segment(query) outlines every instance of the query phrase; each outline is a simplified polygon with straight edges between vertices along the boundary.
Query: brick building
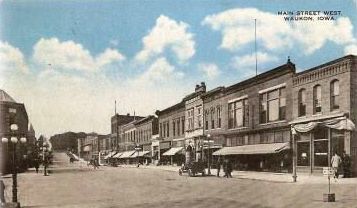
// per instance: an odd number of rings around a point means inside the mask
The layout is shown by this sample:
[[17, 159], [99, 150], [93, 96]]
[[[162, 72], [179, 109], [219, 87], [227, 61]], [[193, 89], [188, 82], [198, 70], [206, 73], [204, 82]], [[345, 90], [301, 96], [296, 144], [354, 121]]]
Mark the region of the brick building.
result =
[[160, 111], [156, 111], [156, 115], [158, 116], [159, 130], [159, 136], [156, 141], [152, 146], [153, 150], [153, 156], [154, 160], [172, 164], [174, 163], [179, 164], [183, 162], [183, 158], [182, 151], [184, 146], [185, 134], [185, 106], [183, 101], [177, 104]]
[[[290, 126], [288, 122], [292, 119], [292, 101], [291, 96], [292, 82], [292, 78], [295, 72], [295, 66], [289, 61], [285, 64], [251, 78], [225, 88], [220, 97], [217, 103], [222, 104], [222, 121], [221, 139], [225, 139], [225, 144], [222, 142], [225, 147], [213, 153], [213, 155], [222, 156], [230, 158], [235, 168], [250, 170], [267, 170], [271, 171], [278, 170], [283, 170], [287, 171], [291, 160], [289, 148], [290, 148]], [[204, 98], [208, 100], [209, 96]]]
[[[22, 164], [23, 155], [27, 155], [30, 156], [34, 150], [35, 140], [36, 142], [35, 132], [32, 126], [33, 125], [29, 125], [29, 120], [27, 112], [24, 104], [18, 103], [9, 95], [4, 91], [0, 89], [0, 138], [7, 138], [9, 143], [0, 143], [0, 151], [1, 155], [0, 166], [2, 172], [7, 172], [12, 162], [10, 155], [12, 155], [12, 144], [10, 141], [11, 137], [17, 137], [18, 141], [22, 137], [26, 137], [27, 141], [25, 144], [17, 143], [16, 147], [17, 157]], [[17, 125], [17, 129], [11, 130], [11, 127], [15, 124]]]
[[293, 79], [293, 119], [290, 123], [296, 130], [296, 141], [297, 161], [298, 171], [314, 173], [321, 173], [323, 167], [329, 166], [331, 156], [336, 152], [341, 156], [343, 151], [352, 156], [354, 163], [354, 172], [357, 173], [357, 137], [356, 130], [349, 129], [357, 120], [357, 116], [356, 112], [357, 106], [357, 60], [356, 56], [346, 56], [296, 74]]

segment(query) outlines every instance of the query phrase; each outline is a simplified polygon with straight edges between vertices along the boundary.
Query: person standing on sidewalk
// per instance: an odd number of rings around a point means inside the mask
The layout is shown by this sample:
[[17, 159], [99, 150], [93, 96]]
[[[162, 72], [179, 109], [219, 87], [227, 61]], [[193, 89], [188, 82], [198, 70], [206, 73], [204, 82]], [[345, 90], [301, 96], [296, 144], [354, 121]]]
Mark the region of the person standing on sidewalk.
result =
[[217, 163], [217, 177], [221, 177], [219, 176], [222, 164], [221, 158], [219, 156]]
[[230, 160], [228, 160], [227, 163], [227, 178], [232, 178], [232, 175], [231, 174], [233, 170], [233, 168], [232, 164]]
[[337, 154], [337, 150], [334, 155], [331, 159], [331, 164], [334, 171], [334, 178], [337, 179], [339, 175], [339, 167], [342, 161], [340, 156]]
[[349, 155], [344, 151], [343, 150], [342, 159], [343, 175], [344, 178], [348, 178], [351, 177], [351, 160]]

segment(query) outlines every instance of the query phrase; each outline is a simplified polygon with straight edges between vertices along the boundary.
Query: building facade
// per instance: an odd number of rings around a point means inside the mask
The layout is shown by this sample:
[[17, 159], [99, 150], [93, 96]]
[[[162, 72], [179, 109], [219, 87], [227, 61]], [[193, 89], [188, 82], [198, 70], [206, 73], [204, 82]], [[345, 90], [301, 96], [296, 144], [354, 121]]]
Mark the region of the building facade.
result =
[[357, 160], [357, 139], [356, 130], [351, 129], [344, 123], [352, 121], [355, 124], [357, 120], [356, 109], [357, 105], [357, 87], [356, 76], [357, 78], [356, 56], [348, 56], [332, 61], [296, 74], [293, 79], [293, 121], [289, 123], [296, 129], [296, 142], [297, 162], [298, 170], [313, 173], [321, 173], [323, 167], [329, 167], [332, 155], [337, 152], [341, 156], [343, 151], [352, 156], [354, 163], [353, 168], [355, 173], [357, 173], [356, 158]]
[[156, 115], [158, 116], [159, 136], [156, 140], [156, 142], [152, 144], [153, 150], [153, 156], [154, 160], [159, 161], [163, 163], [177, 164], [181, 164], [183, 161], [183, 156], [181, 151], [183, 150], [185, 137], [185, 105], [183, 101], [177, 104], [160, 111], [156, 111]]
[[271, 171], [288, 171], [291, 163], [290, 138], [290, 127], [289, 123], [292, 119], [292, 98], [291, 100], [292, 79], [295, 72], [295, 66], [289, 60], [287, 63], [274, 69], [268, 71], [249, 79], [225, 88], [221, 103], [222, 103], [222, 117], [224, 121], [222, 127], [224, 130], [222, 134], [226, 141], [225, 147], [212, 154], [230, 158], [235, 168], [246, 170]]

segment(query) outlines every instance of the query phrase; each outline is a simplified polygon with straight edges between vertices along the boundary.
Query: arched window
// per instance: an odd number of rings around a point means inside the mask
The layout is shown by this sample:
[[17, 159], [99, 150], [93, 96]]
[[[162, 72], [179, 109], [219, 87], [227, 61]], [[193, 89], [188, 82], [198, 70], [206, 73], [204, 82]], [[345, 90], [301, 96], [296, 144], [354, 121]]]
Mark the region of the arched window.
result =
[[339, 81], [337, 80], [335, 80], [331, 82], [330, 87], [331, 106], [331, 110], [334, 110], [339, 109]]
[[314, 106], [313, 110], [314, 114], [319, 113], [321, 113], [322, 109], [321, 102], [322, 95], [321, 94], [321, 85], [316, 85], [315, 87], [314, 85], [313, 92], [313, 108]]
[[298, 115], [301, 116], [305, 116], [306, 114], [306, 91], [305, 89], [301, 89], [300, 91], [299, 89], [298, 96]]

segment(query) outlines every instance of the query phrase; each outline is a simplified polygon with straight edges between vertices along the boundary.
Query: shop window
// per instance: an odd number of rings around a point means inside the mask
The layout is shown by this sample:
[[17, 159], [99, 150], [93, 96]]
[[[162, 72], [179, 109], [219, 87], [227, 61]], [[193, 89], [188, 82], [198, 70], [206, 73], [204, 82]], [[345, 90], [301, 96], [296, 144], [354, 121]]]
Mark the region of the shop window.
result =
[[332, 81], [330, 86], [331, 92], [330, 91], [331, 97], [331, 110], [334, 110], [339, 109], [339, 81], [337, 80], [333, 80], [335, 81]]
[[305, 116], [306, 114], [306, 91], [305, 89], [301, 89], [300, 91], [299, 89], [298, 96], [298, 116]]
[[323, 139], [321, 140], [315, 140], [314, 143], [314, 166], [323, 167], [329, 166], [328, 165], [328, 141], [327, 139]]
[[314, 85], [313, 92], [313, 109], [314, 114], [319, 113], [321, 113], [322, 109], [321, 101], [322, 97], [321, 92], [321, 87], [320, 85], [316, 85], [315, 87]]
[[297, 165], [300, 166], [309, 166], [310, 164], [310, 142], [298, 142], [297, 145]]

